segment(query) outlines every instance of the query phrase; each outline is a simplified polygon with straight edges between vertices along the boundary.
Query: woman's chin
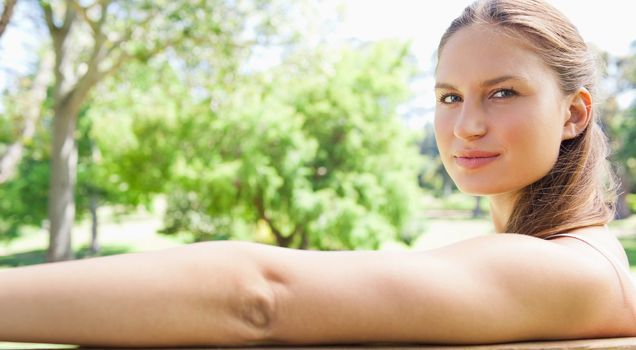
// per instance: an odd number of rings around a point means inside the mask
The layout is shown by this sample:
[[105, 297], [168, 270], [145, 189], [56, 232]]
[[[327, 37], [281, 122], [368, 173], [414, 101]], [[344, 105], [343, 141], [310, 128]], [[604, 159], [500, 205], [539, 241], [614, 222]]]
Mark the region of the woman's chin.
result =
[[460, 189], [460, 192], [463, 194], [473, 196], [486, 196], [493, 195], [496, 193], [491, 193], [480, 191], [467, 191]]
[[460, 192], [467, 195], [476, 196], [481, 196], [495, 198], [495, 197], [506, 196], [504, 197], [514, 196], [520, 192], [525, 186], [516, 186], [512, 185], [504, 186], [501, 184], [488, 183], [487, 180], [479, 183], [465, 183], [455, 182], [456, 185]]
[[490, 196], [508, 192], [504, 189], [491, 186], [485, 186], [485, 184], [481, 184], [477, 185], [473, 184], [469, 185], [461, 185], [456, 183], [457, 186], [460, 192], [467, 195], [476, 196]]

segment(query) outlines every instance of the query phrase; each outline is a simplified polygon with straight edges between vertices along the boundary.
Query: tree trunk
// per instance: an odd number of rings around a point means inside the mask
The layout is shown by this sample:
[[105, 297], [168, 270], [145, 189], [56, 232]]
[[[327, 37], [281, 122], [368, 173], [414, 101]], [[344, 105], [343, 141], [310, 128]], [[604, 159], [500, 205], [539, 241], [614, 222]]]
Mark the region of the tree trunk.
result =
[[302, 250], [307, 250], [309, 246], [309, 241], [307, 232], [304, 230], [302, 230], [301, 235], [300, 242], [298, 248]]
[[4, 2], [4, 6], [3, 11], [0, 15], [0, 37], [1, 37], [5, 30], [10, 20], [13, 13], [13, 10], [17, 0], [5, 0]]
[[97, 193], [93, 192], [90, 195], [90, 209], [92, 221], [91, 232], [91, 236], [90, 253], [94, 256], [98, 254], [100, 250], [100, 247], [98, 241], [98, 218], [97, 214], [98, 204], [98, 197]]
[[631, 187], [631, 180], [629, 174], [627, 170], [624, 166], [619, 166], [616, 170], [620, 181], [619, 194], [617, 198], [615, 217], [615, 219], [625, 219], [631, 215], [631, 211], [627, 202], [626, 196], [630, 193]]
[[472, 212], [472, 218], [476, 218], [481, 217], [483, 213], [482, 212], [480, 205], [482, 197], [480, 196], [475, 196], [475, 206]]
[[445, 178], [444, 177], [443, 186], [443, 196], [446, 197], [450, 196], [452, 193], [452, 189], [450, 181], [449, 181]]
[[280, 231], [275, 227], [268, 220], [268, 227], [269, 225], [271, 231], [274, 235], [276, 240], [277, 245], [280, 247], [289, 247], [292, 242], [294, 235], [293, 234], [289, 236], [284, 236], [281, 231]]
[[71, 236], [75, 215], [74, 193], [76, 180], [76, 171], [78, 154], [75, 139], [76, 122], [78, 110], [77, 106], [71, 103], [75, 99], [70, 99], [56, 108], [54, 112], [53, 133], [53, 148], [51, 154], [51, 176], [48, 207], [50, 226], [50, 239], [47, 257], [48, 262], [69, 260], [74, 258], [71, 242]]

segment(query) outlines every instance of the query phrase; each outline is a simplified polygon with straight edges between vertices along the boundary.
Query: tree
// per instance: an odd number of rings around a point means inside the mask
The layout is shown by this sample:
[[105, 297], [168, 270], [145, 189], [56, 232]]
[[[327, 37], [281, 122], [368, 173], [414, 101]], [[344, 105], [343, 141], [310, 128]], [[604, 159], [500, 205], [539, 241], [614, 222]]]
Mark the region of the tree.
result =
[[241, 1], [205, 1], [201, 0], [179, 1], [125, 1], [97, 0], [90, 2], [75, 0], [39, 0], [50, 33], [55, 59], [53, 71], [55, 78], [53, 90], [53, 131], [51, 159], [51, 175], [49, 201], [49, 215], [51, 226], [48, 261], [72, 259], [70, 235], [75, 215], [74, 192], [78, 157], [75, 136], [79, 111], [94, 88], [107, 77], [116, 73], [127, 64], [135, 60], [145, 62], [170, 48], [173, 53], [206, 49], [220, 56], [237, 55], [255, 42], [253, 38], [243, 36], [247, 29], [260, 34], [261, 21], [246, 29], [248, 11], [253, 8], [268, 9], [268, 2], [252, 2], [250, 6]]
[[636, 175], [636, 100], [632, 102], [626, 109], [621, 109], [616, 99], [618, 94], [636, 89], [636, 51], [622, 58], [614, 58], [606, 56], [605, 59], [608, 63], [617, 66], [615, 78], [616, 88], [601, 107], [601, 114], [604, 118], [610, 138], [613, 151], [614, 167], [618, 175], [620, 184], [617, 205], [617, 219], [627, 218], [632, 213], [626, 198], [633, 190], [634, 179]]
[[[194, 240], [223, 239], [252, 239], [289, 247], [326, 249], [377, 248], [383, 241], [395, 239], [411, 242], [419, 232], [412, 219], [417, 210], [417, 171], [420, 167], [416, 141], [397, 118], [396, 106], [408, 97], [408, 82], [414, 71], [406, 46], [389, 42], [365, 47], [329, 52], [325, 50], [292, 56], [279, 66], [261, 73], [248, 72], [236, 77], [232, 85], [211, 85], [202, 98], [172, 66], [156, 61], [150, 66], [133, 64], [126, 67], [126, 76], [135, 86], [104, 87], [98, 103], [93, 103], [88, 113], [94, 122], [96, 144], [100, 150], [101, 167], [108, 176], [99, 182], [117, 188], [131, 200], [148, 201], [153, 194], [166, 193], [168, 197], [165, 233], [191, 234]], [[148, 69], [158, 74], [148, 75]]]
[[448, 196], [456, 188], [452, 180], [446, 171], [441, 161], [435, 138], [435, 134], [433, 124], [429, 123], [424, 126], [424, 135], [420, 143], [420, 152], [423, 156], [423, 165], [419, 175], [419, 182], [421, 187], [432, 191], [437, 196]]
[[12, 16], [14, 7], [17, 1], [18, 0], [5, 0], [2, 12], [0, 12], [0, 36], [1, 38]]
[[[30, 111], [35, 109], [39, 110], [51, 100], [40, 101], [38, 106], [30, 106], [32, 94], [28, 93], [24, 95], [18, 92], [4, 96], [5, 111], [0, 117], [0, 145], [8, 144], [5, 154], [11, 154], [17, 149], [20, 154], [20, 161], [14, 163], [15, 168], [10, 172], [14, 175], [8, 178], [0, 187], [0, 240], [10, 240], [19, 236], [22, 227], [27, 225], [36, 226], [41, 226], [47, 214], [47, 194], [50, 175], [49, 167], [50, 151], [50, 142], [49, 131], [46, 126], [50, 120], [50, 115], [35, 116], [40, 123], [30, 122], [32, 129], [29, 138], [20, 137], [25, 134], [20, 130], [22, 126], [20, 122], [25, 115], [32, 115]], [[31, 79], [22, 79], [27, 86], [31, 84]]]
[[23, 79], [24, 83], [29, 88], [25, 94], [21, 92], [10, 97], [13, 106], [19, 106], [6, 115], [11, 115], [12, 122], [17, 123], [22, 123], [22, 128], [15, 135], [10, 137], [10, 143], [0, 156], [0, 185], [13, 177], [22, 158], [24, 151], [25, 144], [30, 142], [34, 136], [37, 122], [39, 121], [43, 111], [43, 104], [47, 96], [47, 89], [52, 79], [51, 77], [52, 59], [51, 55], [45, 54], [40, 61], [40, 65], [33, 79]]
[[[173, 132], [161, 132], [162, 137], [175, 134], [181, 151], [171, 166], [170, 195], [166, 232], [194, 231], [195, 239], [252, 239], [256, 231], [257, 239], [287, 247], [325, 249], [377, 248], [383, 241], [395, 239], [411, 242], [417, 234], [408, 228], [417, 209], [417, 171], [420, 167], [416, 141], [397, 118], [396, 107], [408, 97], [408, 82], [414, 72], [406, 46], [389, 42], [365, 47], [332, 52], [305, 53], [288, 59], [284, 64], [271, 71], [245, 77], [231, 95], [213, 97], [200, 107], [178, 113], [180, 117]], [[140, 144], [151, 139], [140, 134], [135, 137], [135, 149], [153, 149]], [[135, 172], [138, 178], [151, 171], [147, 168], [142, 172]], [[219, 107], [210, 111], [210, 105]]]

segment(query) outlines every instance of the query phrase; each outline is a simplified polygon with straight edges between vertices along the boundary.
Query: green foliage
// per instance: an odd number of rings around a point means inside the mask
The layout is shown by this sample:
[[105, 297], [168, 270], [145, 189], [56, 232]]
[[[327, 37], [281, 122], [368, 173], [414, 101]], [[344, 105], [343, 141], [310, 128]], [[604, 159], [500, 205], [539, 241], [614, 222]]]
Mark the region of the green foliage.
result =
[[627, 110], [615, 116], [614, 125], [615, 130], [614, 132], [615, 142], [618, 142], [620, 146], [616, 153], [616, 158], [624, 164], [631, 175], [632, 178], [636, 177], [636, 107], [632, 107]]
[[632, 213], [636, 213], [636, 194], [627, 194], [626, 198], [628, 206], [629, 206], [630, 210]]
[[[621, 110], [614, 99], [610, 99], [604, 106], [605, 111], [611, 116], [608, 123], [614, 154], [614, 159], [619, 163], [619, 167], [623, 176], [623, 185], [622, 190], [626, 192], [632, 190], [636, 176], [636, 101], [634, 101], [625, 109]], [[618, 61], [618, 67], [617, 80], [619, 91], [636, 90], [636, 51], [631, 54]], [[636, 211], [634, 206], [627, 203], [627, 206], [631, 208], [632, 213]]]
[[19, 236], [20, 232], [20, 228], [24, 225], [29, 225], [40, 226], [42, 222], [47, 216], [47, 199], [48, 195], [49, 167], [48, 159], [44, 160], [38, 160], [31, 158], [27, 158], [20, 165], [17, 176], [12, 180], [0, 186], [0, 240], [10, 240]]
[[636, 41], [632, 45], [632, 50], [631, 54], [625, 57], [618, 62], [620, 78], [625, 87], [629, 87], [633, 88], [636, 87]]
[[[43, 227], [48, 214], [48, 199], [50, 175], [50, 152], [52, 125], [52, 116], [49, 112], [51, 107], [52, 99], [50, 95], [44, 102], [45, 108], [35, 136], [24, 145], [24, 154], [14, 177], [0, 185], [0, 240], [11, 240], [20, 236], [25, 226]], [[131, 197], [127, 191], [121, 191], [123, 186], [119, 183], [113, 184], [108, 173], [108, 168], [103, 167], [98, 156], [94, 152], [98, 153], [91, 135], [94, 121], [86, 116], [90, 109], [89, 105], [80, 112], [77, 134], [78, 149], [77, 186], [75, 196], [76, 221], [80, 221], [88, 214], [90, 194], [95, 193], [101, 197], [103, 203], [124, 204], [133, 207], [142, 202], [136, 197]], [[20, 125], [20, 104], [19, 96], [7, 95], [4, 102], [8, 107], [0, 119], [0, 124]], [[0, 140], [0, 146], [11, 144], [19, 135], [19, 130], [14, 130]]]
[[[72, 88], [74, 100], [81, 105], [76, 137], [78, 148], [76, 211], [80, 220], [86, 211], [90, 198], [98, 197], [101, 204], [121, 204], [130, 208], [143, 204], [148, 205], [153, 195], [171, 190], [173, 168], [184, 162], [201, 162], [199, 148], [183, 149], [180, 136], [187, 137], [188, 127], [175, 124], [202, 116], [210, 120], [213, 114], [203, 100], [209, 101], [211, 94], [222, 95], [232, 93], [235, 76], [254, 46], [263, 44], [275, 37], [279, 44], [289, 44], [298, 38], [295, 31], [280, 31], [303, 1], [292, 3], [276, 0], [247, 1], [203, 0], [174, 1], [162, 0], [141, 0], [137, 1], [102, 1], [89, 6], [81, 1], [75, 1], [76, 8], [87, 9], [86, 15], [66, 16], [66, 20], [75, 19], [70, 31], [61, 30], [54, 40], [70, 43], [54, 47], [64, 52], [56, 52], [64, 66], [59, 69], [67, 73], [55, 77], [69, 79], [53, 83], [52, 92], [62, 86]], [[45, 103], [43, 128], [36, 146], [29, 145], [17, 177], [0, 188], [0, 236], [7, 232], [17, 236], [19, 225], [40, 224], [45, 217], [47, 179], [49, 175], [51, 121], [50, 116], [53, 106], [70, 101], [54, 101], [50, 97]], [[14, 103], [4, 103], [5, 110], [0, 121], [0, 152], [5, 151], [6, 145], [14, 140], [19, 131], [20, 108]], [[43, 10], [49, 15], [37, 19], [50, 19], [49, 25], [61, 25], [64, 19], [59, 17], [71, 2], [63, 0], [39, 1]], [[88, 92], [98, 90], [93, 99]], [[207, 140], [188, 140], [193, 144]], [[51, 96], [64, 96], [53, 92]], [[15, 96], [23, 95], [19, 90]]]
[[[396, 107], [408, 98], [408, 82], [415, 72], [408, 46], [389, 42], [340, 50], [323, 49], [288, 56], [284, 65], [257, 74], [242, 66], [251, 46], [268, 41], [275, 33], [280, 43], [287, 44], [298, 38], [293, 30], [281, 35], [277, 30], [293, 9], [279, 1], [145, 1], [112, 3], [102, 30], [111, 54], [102, 66], [119, 68], [114, 76], [94, 86], [95, 95], [80, 108], [76, 138], [78, 147], [76, 210], [80, 219], [87, 212], [89, 199], [98, 197], [101, 204], [122, 205], [130, 208], [149, 204], [155, 195], [167, 194], [166, 233], [189, 233], [195, 240], [218, 239], [254, 239], [284, 246], [323, 249], [376, 248], [386, 240], [412, 241], [419, 232], [412, 219], [417, 210], [417, 171], [422, 167], [414, 136], [397, 120]], [[16, 232], [20, 224], [40, 225], [46, 214], [48, 186], [52, 98], [46, 100], [44, 123], [37, 143], [30, 146], [16, 178], [0, 187], [0, 223], [4, 232]], [[91, 46], [74, 31], [73, 40], [77, 40], [75, 64], [90, 59]], [[8, 122], [0, 122], [0, 143], [16, 134]], [[58, 8], [61, 2], [51, 2], [51, 7]]]
[[[22, 227], [26, 225], [41, 226], [43, 221], [47, 216], [48, 187], [50, 172], [49, 161], [50, 157], [49, 116], [43, 116], [35, 135], [32, 139], [24, 140], [24, 154], [14, 175], [7, 182], [0, 184], [0, 241], [9, 241], [18, 237], [21, 233]], [[21, 136], [21, 129], [24, 124], [22, 110], [27, 107], [23, 97], [19, 92], [13, 92], [3, 96], [4, 113], [0, 114], [0, 155], [4, 155], [8, 147]]]
[[270, 71], [244, 76], [229, 88], [208, 90], [202, 100], [166, 65], [154, 68], [163, 71], [161, 81], [145, 82], [144, 65], [129, 71], [146, 89], [121, 89], [100, 107], [93, 105], [91, 112], [95, 121], [95, 137], [101, 151], [102, 164], [109, 177], [126, 186], [126, 191], [145, 195], [164, 192], [168, 194], [165, 232], [193, 234], [195, 240], [220, 239], [253, 239], [285, 246], [321, 249], [377, 248], [383, 241], [399, 239], [410, 242], [417, 234], [411, 227], [418, 197], [417, 172], [421, 165], [414, 136], [408, 132], [395, 115], [396, 107], [408, 97], [408, 82], [414, 71], [407, 46], [394, 43], [382, 43], [366, 47], [330, 52], [326, 50], [295, 55], [282, 65]]
[[422, 165], [419, 174], [419, 183], [422, 188], [433, 193], [439, 197], [445, 197], [451, 194], [456, 187], [447, 172], [442, 163], [436, 143], [433, 124], [428, 123], [424, 129], [424, 136], [420, 144], [420, 152], [423, 158]]
[[[396, 106], [407, 97], [407, 82], [414, 70], [408, 60], [407, 47], [386, 43], [357, 50], [345, 50], [330, 57], [324, 53], [294, 57], [286, 64], [271, 72], [247, 79], [221, 106], [207, 126], [193, 119], [180, 125], [197, 125], [181, 146], [192, 147], [199, 156], [195, 161], [180, 159], [174, 173], [176, 193], [188, 193], [180, 198], [189, 198], [189, 208], [197, 208], [203, 217], [209, 217], [210, 235], [233, 236], [233, 225], [237, 222], [265, 225], [278, 245], [325, 249], [377, 248], [382, 241], [399, 238], [398, 234], [411, 217], [417, 193], [416, 173], [419, 162], [414, 138], [406, 132], [395, 115]], [[187, 141], [208, 139], [206, 143]], [[187, 229], [173, 226], [169, 230]]]
[[[12, 240], [20, 235], [23, 226], [41, 226], [48, 215], [47, 209], [50, 172], [50, 151], [51, 115], [44, 115], [41, 125], [32, 141], [25, 145], [24, 154], [14, 177], [0, 186], [0, 240]], [[88, 210], [88, 194], [90, 190], [99, 187], [98, 183], [103, 183], [98, 176], [100, 169], [94, 166], [91, 161], [90, 146], [92, 142], [88, 135], [91, 125], [90, 120], [82, 118], [78, 129], [79, 161], [78, 167], [77, 190], [75, 198], [76, 206], [76, 220], [78, 221], [84, 218]], [[117, 191], [113, 190], [112, 195], [120, 195]]]
[[[0, 256], [0, 270], [2, 269], [46, 263], [46, 249], [35, 249], [7, 255]], [[130, 252], [130, 248], [124, 245], [105, 245], [107, 246], [102, 246], [98, 256], [105, 256], [129, 253]], [[76, 253], [76, 258], [79, 259], [94, 257], [91, 252], [89, 247], [81, 247]]]

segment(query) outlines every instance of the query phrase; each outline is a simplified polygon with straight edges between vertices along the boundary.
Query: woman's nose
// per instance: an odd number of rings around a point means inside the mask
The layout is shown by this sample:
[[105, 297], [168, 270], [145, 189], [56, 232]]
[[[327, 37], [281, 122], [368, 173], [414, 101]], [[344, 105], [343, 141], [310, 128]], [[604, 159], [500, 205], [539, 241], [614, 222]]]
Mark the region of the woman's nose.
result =
[[480, 106], [478, 102], [465, 100], [462, 104], [454, 128], [454, 136], [463, 140], [472, 140], [483, 136], [487, 133], [487, 128], [484, 111]]

